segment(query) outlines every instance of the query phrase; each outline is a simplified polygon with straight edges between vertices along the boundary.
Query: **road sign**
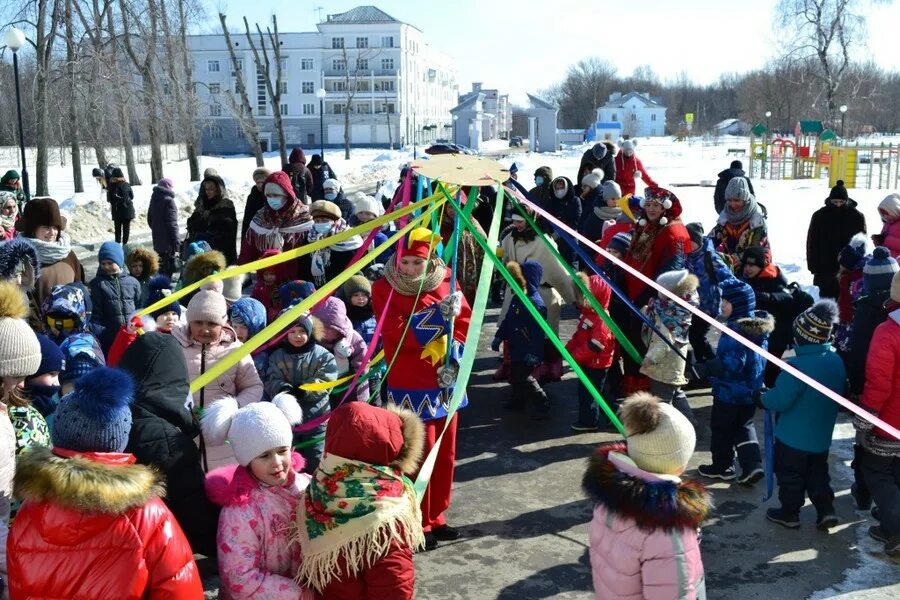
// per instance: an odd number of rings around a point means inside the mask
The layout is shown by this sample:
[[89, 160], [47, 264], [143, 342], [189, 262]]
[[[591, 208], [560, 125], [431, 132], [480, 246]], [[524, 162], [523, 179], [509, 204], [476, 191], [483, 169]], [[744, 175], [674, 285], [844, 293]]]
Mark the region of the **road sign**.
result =
[[685, 122], [688, 124], [692, 124], [694, 121], [694, 113], [686, 113], [685, 116]]

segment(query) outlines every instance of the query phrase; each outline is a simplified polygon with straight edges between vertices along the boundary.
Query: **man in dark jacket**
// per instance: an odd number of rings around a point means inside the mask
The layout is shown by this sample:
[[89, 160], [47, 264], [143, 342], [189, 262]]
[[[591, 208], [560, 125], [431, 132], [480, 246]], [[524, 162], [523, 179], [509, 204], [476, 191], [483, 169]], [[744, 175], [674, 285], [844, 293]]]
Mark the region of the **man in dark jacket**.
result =
[[295, 194], [303, 203], [307, 203], [306, 199], [307, 195], [310, 195], [314, 187], [313, 177], [306, 165], [306, 157], [301, 147], [295, 147], [290, 154], [288, 164], [283, 167], [283, 170], [290, 175]]
[[[573, 230], [577, 230], [581, 221], [582, 211], [581, 199], [576, 193], [571, 181], [565, 177], [555, 177], [552, 182], [551, 186], [553, 190], [553, 202], [549, 208], [550, 213]], [[561, 239], [558, 243], [558, 250], [565, 260], [571, 264], [573, 255], [573, 251], [570, 245]]]
[[601, 182], [615, 180], [616, 172], [614, 158], [616, 153], [616, 149], [615, 145], [607, 141], [595, 143], [592, 148], [586, 151], [583, 155], [579, 166], [578, 175], [575, 181], [580, 183], [583, 176], [590, 174], [593, 169], [598, 168], [602, 169], [604, 173]]
[[814, 275], [813, 283], [820, 289], [820, 297], [837, 299], [839, 294], [837, 274], [839, 268], [838, 255], [856, 233], [866, 233], [866, 225], [864, 215], [856, 209], [857, 203], [850, 198], [842, 180], [838, 180], [825, 202], [825, 206], [813, 213], [808, 230], [807, 243], [807, 262], [809, 271]]
[[722, 171], [718, 175], [718, 179], [714, 193], [714, 203], [717, 216], [724, 210], [726, 202], [725, 194], [725, 190], [730, 180], [736, 177], [742, 177], [747, 180], [750, 193], [755, 195], [752, 184], [744, 171], [740, 160], [735, 160], [731, 162], [730, 168]]
[[314, 154], [311, 158], [308, 167], [312, 177], [313, 185], [309, 194], [313, 201], [325, 199], [323, 185], [326, 180], [331, 179], [337, 179], [338, 177], [328, 163], [323, 161], [322, 157], [318, 154]]
[[178, 342], [170, 335], [149, 331], [135, 340], [124, 353], [118, 367], [131, 374], [135, 382], [135, 395], [131, 410], [133, 419], [126, 451], [135, 455], [139, 464], [149, 465], [158, 469], [166, 479], [166, 496], [163, 500], [175, 516], [195, 552], [212, 557], [216, 554], [216, 534], [219, 509], [207, 499], [204, 489], [204, 474], [200, 461], [200, 452], [193, 440], [200, 434], [199, 424], [188, 405], [190, 398], [187, 368]]
[[125, 179], [123, 171], [118, 166], [112, 169], [107, 189], [107, 199], [111, 209], [111, 217], [114, 223], [114, 229], [115, 241], [124, 245], [128, 243], [130, 232], [130, 223], [136, 217], [133, 202], [134, 195], [130, 185]]
[[153, 248], [160, 258], [160, 272], [171, 278], [175, 268], [175, 257], [178, 250], [179, 237], [178, 210], [174, 198], [173, 183], [171, 179], [162, 178], [153, 189], [147, 213], [147, 222], [151, 229]]
[[542, 166], [535, 169], [534, 176], [535, 186], [529, 192], [529, 196], [543, 208], [548, 210], [553, 201], [553, 192], [551, 187], [551, 183], [553, 179], [553, 173], [551, 167], [547, 166]]

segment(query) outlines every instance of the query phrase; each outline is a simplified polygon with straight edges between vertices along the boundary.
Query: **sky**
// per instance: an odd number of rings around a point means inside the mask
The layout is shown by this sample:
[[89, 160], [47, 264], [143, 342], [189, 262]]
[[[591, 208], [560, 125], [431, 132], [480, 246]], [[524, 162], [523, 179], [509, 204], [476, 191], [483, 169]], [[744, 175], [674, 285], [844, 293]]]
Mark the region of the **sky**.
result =
[[[671, 79], [684, 71], [695, 83], [714, 83], [722, 73], [741, 73], [759, 68], [778, 54], [778, 44], [783, 33], [773, 27], [772, 14], [777, 0], [747, 0], [724, 3], [720, 0], [633, 0], [629, 2], [617, 0], [417, 0], [316, 0], [287, 3], [282, 0], [203, 0], [209, 14], [209, 24], [201, 33], [218, 32], [217, 14], [222, 9], [233, 23], [246, 15], [250, 21], [266, 22], [277, 11], [280, 31], [315, 31], [315, 24], [330, 14], [340, 13], [363, 4], [372, 4], [399, 20], [420, 28], [429, 44], [456, 60], [461, 93], [470, 90], [473, 80], [509, 93], [514, 102], [525, 103], [525, 92], [534, 93], [562, 80], [568, 67], [582, 58], [597, 56], [610, 61], [624, 77], [641, 65], [649, 65], [660, 78]], [[896, 29], [900, 21], [900, 1], [871, 6], [863, 0], [863, 12], [868, 21], [867, 49], [860, 48], [858, 58], [871, 58], [883, 68], [900, 70], [900, 50], [897, 46]]]

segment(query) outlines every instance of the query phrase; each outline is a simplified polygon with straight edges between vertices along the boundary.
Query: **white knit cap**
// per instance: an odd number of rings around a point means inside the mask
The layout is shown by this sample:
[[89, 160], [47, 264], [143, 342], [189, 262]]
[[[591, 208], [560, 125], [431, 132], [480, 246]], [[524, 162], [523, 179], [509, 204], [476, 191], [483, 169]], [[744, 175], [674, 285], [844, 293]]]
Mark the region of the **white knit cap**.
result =
[[205, 285], [203, 289], [195, 295], [190, 301], [187, 308], [187, 318], [188, 322], [195, 321], [205, 321], [225, 325], [227, 321], [227, 307], [226, 300], [221, 291], [222, 287], [221, 282], [216, 282], [218, 289], [208, 289], [213, 286]]
[[696, 442], [696, 433], [688, 419], [670, 404], [661, 401], [657, 398], [645, 392], [637, 392], [623, 402], [619, 413], [627, 433], [627, 454], [644, 471], [659, 474], [679, 475], [685, 470], [695, 448]]
[[589, 188], [594, 189], [601, 184], [604, 174], [603, 170], [599, 168], [595, 168], [588, 174], [583, 177], [581, 181], [581, 185], [591, 187]]
[[27, 299], [13, 282], [0, 282], [0, 377], [24, 377], [34, 374], [39, 369], [42, 358], [40, 344], [35, 334], [24, 319], [28, 312]]
[[341, 191], [341, 185], [339, 181], [333, 178], [330, 178], [323, 181], [323, 188], [333, 188], [337, 191]]
[[255, 458], [272, 449], [291, 446], [293, 441], [292, 425], [302, 422], [302, 412], [295, 398], [289, 394], [282, 393], [275, 396], [272, 402], [261, 401], [252, 403], [240, 409], [236, 399], [229, 397], [216, 401], [204, 414], [201, 422], [204, 438], [207, 444], [222, 445], [228, 440], [239, 464], [245, 467]]
[[[227, 302], [234, 303], [241, 297], [243, 285], [245, 277], [243, 273], [230, 278], [222, 280], [223, 288], [222, 293]], [[233, 269], [236, 267], [230, 267], [225, 270]]]
[[357, 214], [361, 212], [369, 212], [377, 217], [384, 215], [384, 209], [381, 203], [371, 196], [360, 193], [360, 194], [350, 199], [354, 204], [354, 214]]

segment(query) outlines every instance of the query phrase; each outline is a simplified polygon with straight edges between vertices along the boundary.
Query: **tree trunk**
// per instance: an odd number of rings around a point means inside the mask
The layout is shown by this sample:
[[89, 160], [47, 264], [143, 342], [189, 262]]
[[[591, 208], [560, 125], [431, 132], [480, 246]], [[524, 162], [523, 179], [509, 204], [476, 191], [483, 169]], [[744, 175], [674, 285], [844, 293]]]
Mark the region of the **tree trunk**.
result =
[[75, 193], [84, 193], [84, 187], [82, 178], [77, 105], [76, 72], [76, 58], [72, 20], [72, 0], [66, 0], [65, 16], [66, 26], [67, 61], [69, 69], [69, 109], [68, 130], [71, 146], [74, 189]]
[[344, 136], [345, 156], [345, 160], [349, 160], [351, 156], [350, 153], [350, 108], [349, 103], [344, 112]]
[[151, 159], [150, 163], [151, 173], [151, 183], [154, 184], [164, 177], [163, 172], [163, 165], [161, 147], [161, 141], [157, 108], [158, 96], [156, 88], [155, 76], [151, 71], [143, 78], [144, 86], [143, 95], [148, 124], [148, 128], [151, 150]]
[[234, 52], [230, 34], [226, 25], [226, 16], [221, 12], [219, 16], [233, 68], [237, 76], [236, 83], [241, 100], [240, 109], [235, 109], [232, 95], [229, 92], [228, 97], [232, 104], [232, 111], [256, 159], [257, 167], [265, 166], [259, 141], [259, 129], [253, 114], [242, 75], [238, 70], [237, 58]]

